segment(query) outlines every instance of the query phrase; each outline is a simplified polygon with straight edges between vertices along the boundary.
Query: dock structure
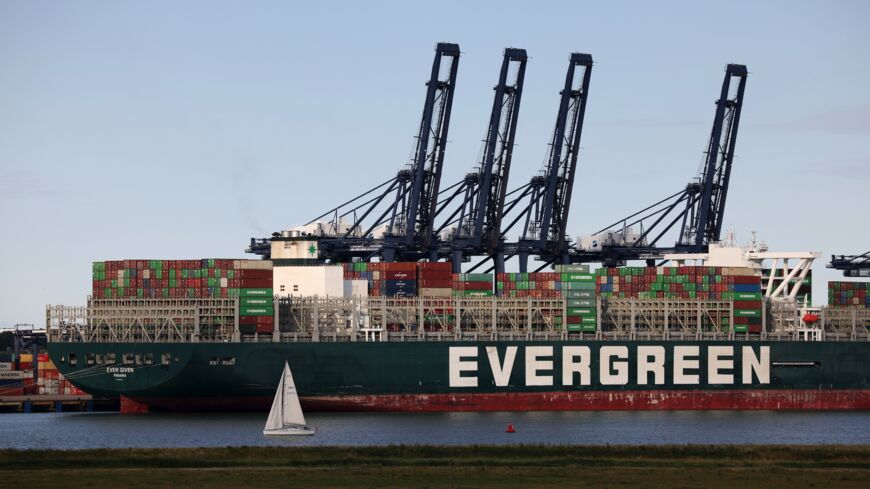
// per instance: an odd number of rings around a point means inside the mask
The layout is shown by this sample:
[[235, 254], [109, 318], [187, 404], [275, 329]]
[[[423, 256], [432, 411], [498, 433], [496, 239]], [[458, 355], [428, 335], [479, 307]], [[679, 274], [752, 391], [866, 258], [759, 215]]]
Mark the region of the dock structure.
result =
[[78, 395], [63, 395], [51, 394], [49, 395], [24, 395], [0, 396], [0, 411], [10, 412], [8, 411], [29, 413], [34, 411], [43, 412], [62, 412], [67, 411], [86, 412], [90, 412], [94, 411], [95, 400], [98, 404], [112, 403], [109, 400], [97, 399], [88, 394]]

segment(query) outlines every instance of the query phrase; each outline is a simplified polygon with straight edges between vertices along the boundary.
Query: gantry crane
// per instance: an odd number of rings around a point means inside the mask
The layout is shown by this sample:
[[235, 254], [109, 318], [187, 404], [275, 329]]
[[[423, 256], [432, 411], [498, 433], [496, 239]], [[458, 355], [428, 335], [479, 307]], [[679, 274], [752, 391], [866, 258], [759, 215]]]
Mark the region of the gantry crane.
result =
[[[607, 266], [614, 266], [629, 260], [646, 259], [649, 264], [666, 254], [679, 253], [704, 253], [711, 242], [719, 241], [723, 223], [726, 200], [739, 125], [745, 87], [748, 72], [745, 65], [728, 64], [716, 108], [713, 125], [700, 176], [678, 192], [644, 209], [618, 221], [590, 236], [583, 239], [571, 253], [570, 262], [602, 262]], [[679, 222], [680, 237], [672, 247], [659, 247], [659, 241]], [[636, 233], [629, 231], [635, 226], [640, 226], [640, 231]]]
[[447, 238], [440, 248], [439, 258], [447, 258], [452, 260], [454, 272], [461, 273], [461, 264], [470, 256], [488, 255], [497, 252], [500, 243], [502, 218], [518, 119], [526, 65], [528, 57], [525, 49], [507, 48], [504, 52], [498, 83], [494, 88], [495, 93], [481, 158], [476, 172], [467, 174], [462, 181], [444, 190], [448, 195], [440, 202], [437, 214], [446, 213], [453, 201], [461, 198], [459, 205], [445, 218], [443, 223], [436, 231], [436, 237], [445, 229], [453, 229], [452, 235]]
[[870, 277], [870, 251], [860, 255], [832, 255], [831, 260], [827, 267], [843, 271], [844, 276], [849, 277]]
[[[342, 262], [358, 257], [369, 259], [377, 255], [384, 261], [428, 259], [432, 254], [434, 222], [460, 54], [459, 45], [450, 43], [439, 43], [436, 49], [414, 152], [410, 164], [398, 172], [396, 176], [344, 203], [320, 215], [305, 225], [307, 234], [318, 236], [318, 255], [320, 259]], [[269, 239], [253, 239], [247, 251], [268, 257], [270, 248]], [[328, 217], [331, 221], [321, 221]]]
[[[528, 184], [511, 192], [515, 197], [504, 207], [505, 216], [515, 211], [516, 215], [501, 230], [501, 244], [495, 252], [491, 253], [496, 273], [504, 272], [504, 260], [517, 255], [521, 272], [527, 272], [529, 255], [536, 255], [546, 262], [568, 262], [569, 246], [566, 236], [566, 230], [584, 120], [593, 60], [590, 54], [572, 52], [560, 100], [559, 109], [547, 159], [541, 174], [532, 178]], [[507, 235], [517, 224], [521, 224], [519, 240], [507, 242]]]

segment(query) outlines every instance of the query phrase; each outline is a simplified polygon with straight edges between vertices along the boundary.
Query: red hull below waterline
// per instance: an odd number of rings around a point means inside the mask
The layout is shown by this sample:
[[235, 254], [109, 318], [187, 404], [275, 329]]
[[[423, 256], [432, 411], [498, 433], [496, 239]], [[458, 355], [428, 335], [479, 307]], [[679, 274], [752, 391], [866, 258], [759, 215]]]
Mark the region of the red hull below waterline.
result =
[[[307, 411], [372, 411], [397, 412], [482, 411], [556, 411], [615, 410], [870, 410], [870, 390], [651, 390], [647, 391], [607, 391], [573, 392], [443, 394], [340, 396], [302, 398], [303, 409]], [[121, 413], [142, 413], [152, 411], [195, 412], [218, 411], [267, 411], [272, 399], [267, 397], [233, 398], [132, 398], [121, 395]]]

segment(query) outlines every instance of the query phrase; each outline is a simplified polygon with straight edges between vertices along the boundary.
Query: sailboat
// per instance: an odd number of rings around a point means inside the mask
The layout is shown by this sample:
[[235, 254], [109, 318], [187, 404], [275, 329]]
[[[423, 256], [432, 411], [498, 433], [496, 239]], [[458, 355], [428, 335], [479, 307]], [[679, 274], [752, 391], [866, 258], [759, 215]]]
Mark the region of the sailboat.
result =
[[286, 362], [282, 374], [263, 434], [267, 436], [306, 435], [313, 435], [316, 431], [306, 425], [293, 378], [288, 364]]

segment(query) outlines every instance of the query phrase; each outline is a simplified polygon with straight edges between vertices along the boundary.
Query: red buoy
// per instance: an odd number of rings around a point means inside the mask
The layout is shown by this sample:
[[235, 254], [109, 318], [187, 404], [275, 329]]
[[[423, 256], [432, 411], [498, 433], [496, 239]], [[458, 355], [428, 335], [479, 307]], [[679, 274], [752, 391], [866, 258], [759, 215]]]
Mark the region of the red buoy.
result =
[[508, 424], [506, 431], [508, 433], [515, 433], [515, 429], [513, 425], [514, 424]]

